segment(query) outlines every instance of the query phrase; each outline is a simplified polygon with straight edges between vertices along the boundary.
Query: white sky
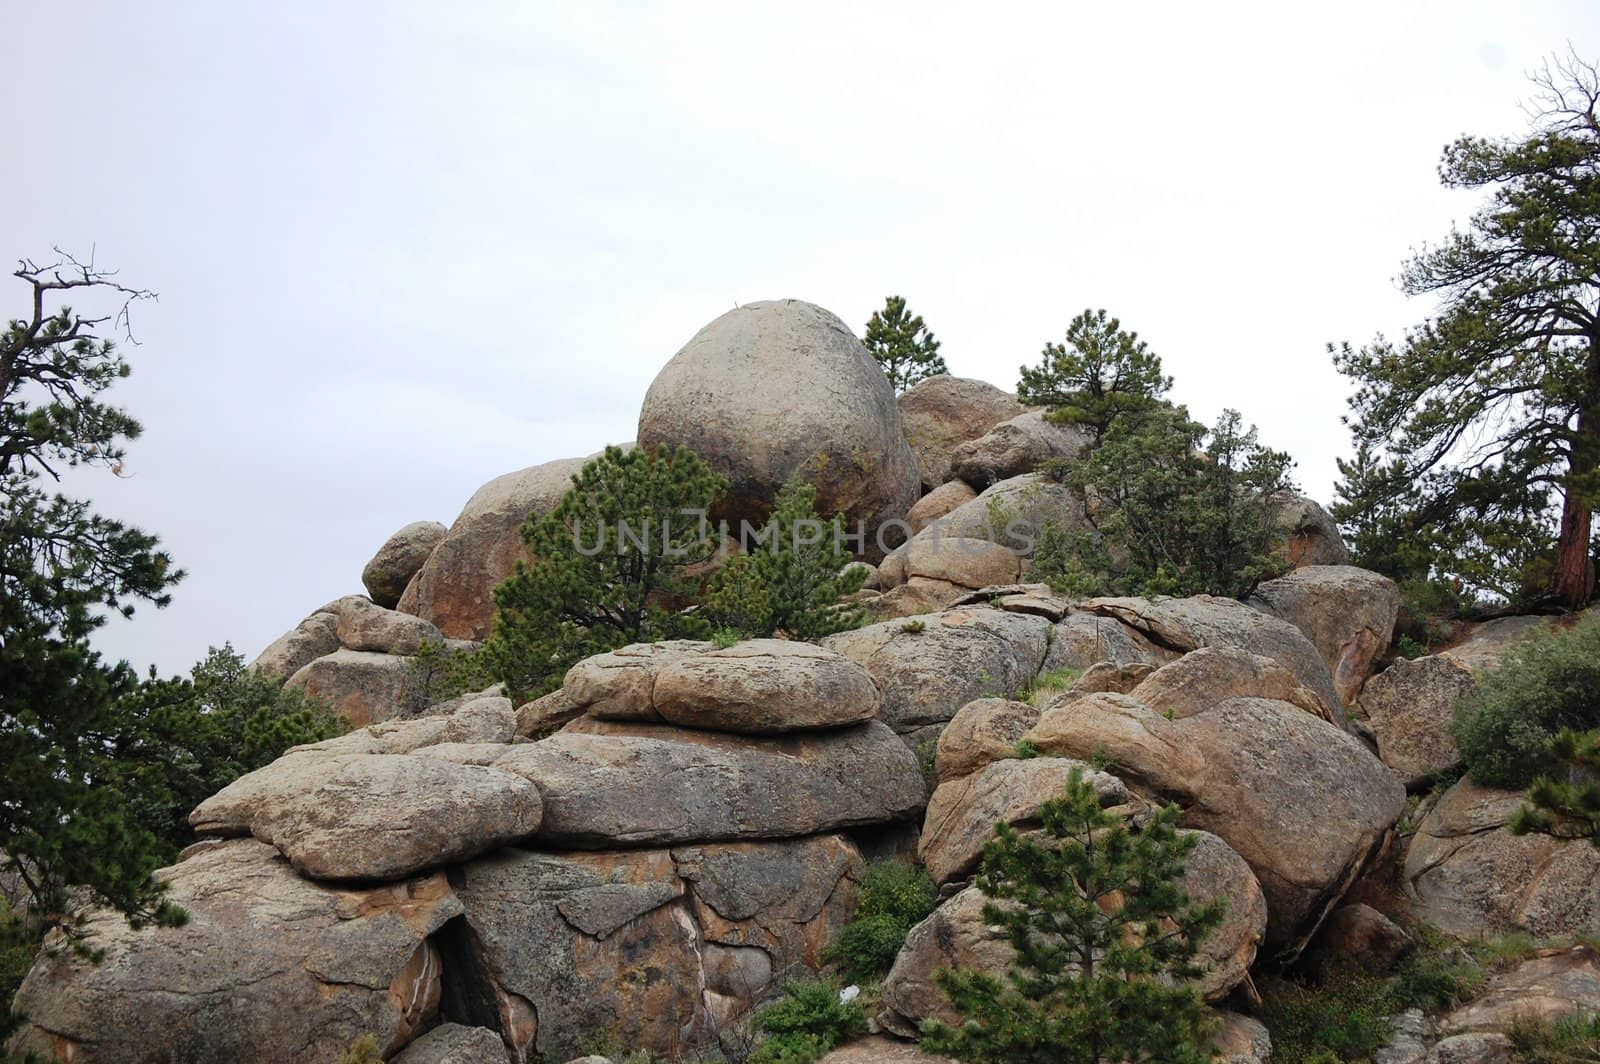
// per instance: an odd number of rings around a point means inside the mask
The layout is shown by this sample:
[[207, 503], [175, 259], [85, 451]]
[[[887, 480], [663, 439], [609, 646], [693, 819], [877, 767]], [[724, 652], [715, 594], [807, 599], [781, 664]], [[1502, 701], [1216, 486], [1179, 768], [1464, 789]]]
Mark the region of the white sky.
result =
[[[250, 656], [320, 603], [359, 589], [360, 567], [391, 530], [414, 519], [452, 520], [474, 488], [500, 473], [633, 438], [640, 398], [657, 369], [703, 324], [738, 302], [794, 296], [824, 305], [858, 328], [888, 293], [903, 293], [939, 336], [952, 372], [1014, 388], [1017, 372], [1085, 306], [1105, 306], [1147, 339], [1176, 379], [1175, 398], [1206, 420], [1232, 405], [1298, 460], [1301, 485], [1326, 500], [1347, 441], [1339, 421], [1346, 389], [1324, 353], [1327, 341], [1397, 332], [1427, 312], [1392, 286], [1404, 254], [1471, 214], [1473, 195], [1440, 189], [1434, 173], [1441, 145], [1460, 133], [1520, 133], [1526, 70], [1568, 43], [1596, 59], [1600, 6], [1576, 2], [1293, 5], [572, 4], [7, 2], [0, 44], [7, 165], [0, 169], [4, 257], [89, 249], [162, 297], [139, 314], [133, 377], [115, 393], [147, 425], [121, 481], [101, 472], [71, 485], [107, 511], [158, 533], [188, 573], [171, 607], [104, 630], [106, 652], [176, 672], [225, 639]], [[22, 314], [25, 288], [10, 281], [0, 313]]]

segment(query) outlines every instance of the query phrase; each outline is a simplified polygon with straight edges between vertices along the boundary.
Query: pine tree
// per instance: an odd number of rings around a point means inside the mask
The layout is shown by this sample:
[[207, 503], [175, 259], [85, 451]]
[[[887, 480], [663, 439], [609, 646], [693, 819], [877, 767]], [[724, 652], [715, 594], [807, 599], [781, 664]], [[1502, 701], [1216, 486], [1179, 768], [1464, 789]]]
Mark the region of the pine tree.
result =
[[1120, 321], [1103, 310], [1086, 310], [1073, 319], [1067, 330], [1065, 344], [1046, 343], [1038, 367], [1021, 367], [1017, 394], [1020, 401], [1029, 405], [1050, 407], [1050, 420], [1085, 427], [1098, 444], [1119, 414], [1148, 410], [1171, 388], [1172, 380], [1162, 374], [1161, 361], [1135, 333], [1122, 330]]
[[[120, 472], [125, 443], [140, 434], [138, 421], [102, 400], [103, 393], [130, 371], [103, 331], [125, 324], [129, 304], [152, 294], [123, 286], [109, 273], [65, 255], [50, 265], [23, 261], [13, 274], [31, 287], [31, 314], [11, 321], [0, 337], [0, 842], [7, 872], [30, 894], [31, 912], [81, 946], [70, 889], [80, 886], [133, 921], [178, 922], [183, 915], [163, 899], [150, 874], [169, 852], [138, 797], [138, 781], [117, 777], [108, 754], [126, 733], [118, 702], [136, 688], [137, 678], [126, 663], [108, 663], [88, 645], [109, 612], [131, 617], [137, 603], [164, 606], [181, 574], [153, 536], [92, 512], [88, 504], [43, 489], [65, 467], [98, 466]], [[118, 314], [95, 317], [44, 308], [59, 292], [92, 298], [113, 295], [122, 303]]]
[[1534, 782], [1527, 794], [1528, 804], [1520, 809], [1508, 826], [1514, 835], [1534, 833], [1558, 837], [1588, 839], [1595, 847], [1600, 847], [1600, 730], [1581, 733], [1566, 729], [1559, 733], [1551, 745], [1551, 754], [1569, 767], [1569, 779], [1561, 782], [1544, 776]]
[[609, 447], [573, 477], [573, 487], [547, 516], [529, 518], [520, 531], [533, 557], [494, 591], [498, 612], [483, 651], [486, 661], [519, 699], [553, 691], [569, 667], [582, 658], [635, 642], [703, 635], [707, 624], [681, 608], [691, 595], [685, 571], [710, 559], [714, 550], [706, 514], [726, 484], [687, 448], [651, 450]]
[[1517, 599], [1545, 593], [1574, 608], [1592, 596], [1593, 509], [1600, 496], [1600, 159], [1600, 72], [1574, 57], [1534, 78], [1542, 93], [1529, 136], [1516, 141], [1464, 136], [1445, 148], [1439, 174], [1446, 187], [1491, 190], [1469, 227], [1416, 254], [1399, 278], [1406, 293], [1440, 299], [1440, 313], [1395, 343], [1380, 337], [1364, 347], [1331, 346], [1337, 368], [1356, 382], [1349, 421], [1358, 450], [1358, 465], [1345, 470], [1340, 511], [1344, 521], [1423, 539], [1434, 574]]
[[840, 601], [860, 589], [867, 573], [865, 566], [851, 567], [852, 556], [843, 548], [844, 522], [837, 516], [823, 522], [815, 510], [816, 487], [794, 478], [782, 487], [760, 543], [748, 544], [748, 551], [729, 560], [712, 579], [702, 605], [709, 624], [747, 638], [781, 634], [794, 639], [811, 640], [859, 626], [862, 608]]
[[883, 310], [874, 312], [866, 326], [865, 346], [877, 361], [898, 394], [927, 377], [947, 373], [948, 369], [939, 351], [940, 343], [926, 327], [921, 316], [909, 314], [904, 297], [889, 296]]
[[982, 972], [946, 971], [936, 977], [955, 1010], [967, 1019], [959, 1028], [932, 1019], [923, 1023], [923, 1049], [982, 1064], [1104, 1064], [1127, 1062], [1195, 1064], [1209, 1060], [1210, 1015], [1190, 981], [1199, 974], [1196, 958], [1201, 943], [1222, 919], [1222, 902], [1195, 906], [1180, 885], [1195, 838], [1176, 833], [1177, 808], [1164, 807], [1137, 830], [1116, 814], [1102, 809], [1095, 789], [1075, 771], [1061, 797], [1041, 805], [1042, 840], [1002, 823], [985, 849], [977, 884], [989, 901], [984, 908], [984, 921], [1003, 928], [1017, 958], [1004, 980]]

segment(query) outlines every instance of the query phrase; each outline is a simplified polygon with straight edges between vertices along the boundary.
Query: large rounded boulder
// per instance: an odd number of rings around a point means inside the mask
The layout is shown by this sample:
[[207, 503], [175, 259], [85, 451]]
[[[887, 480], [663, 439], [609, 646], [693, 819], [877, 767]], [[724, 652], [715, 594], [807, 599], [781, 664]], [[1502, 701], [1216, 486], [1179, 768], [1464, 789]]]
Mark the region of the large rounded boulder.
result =
[[394, 608], [410, 581], [421, 568], [438, 543], [449, 531], [439, 522], [419, 521], [404, 526], [389, 537], [363, 569], [362, 582], [372, 600], [383, 608]]
[[763, 523], [783, 482], [797, 475], [818, 488], [818, 513], [842, 513], [850, 526], [863, 521], [868, 532], [867, 553], [882, 522], [902, 519], [919, 495], [918, 465], [903, 435], [901, 414], [892, 387], [860, 341], [840, 319], [824, 309], [797, 299], [751, 303], [726, 313], [700, 330], [663, 368], [649, 388], [641, 410], [638, 437], [640, 447], [687, 445], [730, 483], [714, 517]]
[[899, 398], [899, 406], [904, 422], [905, 436], [915, 455], [924, 486], [932, 490], [951, 480], [952, 455], [957, 447], [983, 436], [997, 425], [1026, 412], [1026, 408], [1011, 394], [982, 381], [940, 374], [924, 379], [905, 391]]

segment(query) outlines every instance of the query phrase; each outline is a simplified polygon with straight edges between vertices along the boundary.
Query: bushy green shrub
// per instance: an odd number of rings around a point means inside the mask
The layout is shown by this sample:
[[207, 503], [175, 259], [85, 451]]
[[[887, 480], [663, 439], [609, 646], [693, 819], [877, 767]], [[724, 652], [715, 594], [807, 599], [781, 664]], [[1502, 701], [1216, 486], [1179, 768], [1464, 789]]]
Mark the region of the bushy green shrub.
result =
[[1260, 1018], [1271, 1034], [1274, 1064], [1328, 1064], [1332, 1062], [1369, 1060], [1372, 1053], [1388, 1042], [1391, 1034], [1391, 1009], [1384, 980], [1374, 974], [1349, 971], [1316, 984], [1303, 983], [1282, 975], [1265, 975], [1259, 987], [1264, 1002]]
[[783, 997], [756, 1014], [756, 1025], [767, 1036], [749, 1059], [751, 1064], [808, 1064], [819, 1059], [837, 1045], [866, 1031], [866, 1014], [859, 999], [843, 1000], [839, 987], [827, 980], [807, 980], [786, 983]]
[[1509, 1033], [1515, 1060], [1524, 1064], [1578, 1064], [1600, 1062], [1600, 1015], [1568, 1017], [1551, 1022], [1529, 1015], [1516, 1018]]
[[932, 912], [937, 903], [937, 890], [927, 873], [909, 861], [891, 859], [869, 865], [861, 876], [857, 908], [837, 939], [824, 951], [824, 959], [834, 964], [845, 979], [854, 982], [866, 982], [887, 975], [910, 929]]
[[1482, 785], [1505, 788], [1523, 788], [1540, 775], [1554, 775], [1562, 767], [1551, 751], [1552, 742], [1561, 730], [1587, 731], [1600, 727], [1600, 618], [1591, 614], [1565, 630], [1537, 635], [1513, 646], [1505, 655], [1499, 668], [1487, 672], [1456, 704], [1451, 731], [1472, 778]]
[[496, 682], [494, 671], [482, 649], [454, 649], [440, 639], [427, 639], [408, 659], [407, 698], [413, 711], [418, 711], [464, 694], [483, 690]]

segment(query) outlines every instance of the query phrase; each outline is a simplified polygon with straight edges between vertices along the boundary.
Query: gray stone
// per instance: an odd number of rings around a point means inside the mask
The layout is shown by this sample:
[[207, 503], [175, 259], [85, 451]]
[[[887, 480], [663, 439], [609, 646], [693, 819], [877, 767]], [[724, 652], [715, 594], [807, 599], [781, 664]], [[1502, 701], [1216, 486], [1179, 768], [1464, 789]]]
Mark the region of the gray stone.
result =
[[1000, 481], [1033, 472], [1048, 460], [1076, 458], [1090, 443], [1088, 434], [1079, 428], [1052, 424], [1043, 410], [1031, 410], [996, 425], [980, 438], [957, 446], [951, 454], [951, 474], [981, 491]]
[[422, 567], [429, 555], [448, 531], [442, 523], [429, 521], [420, 521], [405, 525], [389, 537], [362, 570], [362, 583], [373, 602], [384, 608], [392, 608], [397, 604], [407, 585]]
[[485, 1027], [467, 1027], [453, 1023], [446, 1023], [415, 1039], [390, 1064], [499, 1064], [506, 1059], [506, 1048], [495, 1031]]
[[1027, 411], [1013, 395], [984, 382], [940, 374], [920, 381], [899, 396], [898, 403], [902, 417], [905, 437], [915, 456], [923, 486], [935, 490], [952, 479], [951, 454], [958, 446], [981, 437], [996, 425]]
[[1314, 565], [1301, 567], [1283, 577], [1261, 584], [1249, 599], [1249, 604], [1296, 626], [1311, 640], [1330, 672], [1341, 703], [1352, 704], [1370, 672], [1375, 659], [1389, 647], [1401, 602], [1400, 592], [1392, 579], [1349, 565]]
[[292, 675], [284, 685], [291, 690], [299, 690], [328, 706], [350, 726], [356, 728], [406, 715], [411, 707], [414, 682], [408, 657], [389, 654], [341, 649], [310, 662]]
[[253, 670], [283, 682], [313, 661], [339, 650], [341, 645], [337, 634], [338, 616], [334, 611], [334, 603], [310, 614], [293, 629], [270, 644], [248, 667]]
[[1441, 653], [1412, 660], [1399, 659], [1364, 684], [1358, 702], [1377, 741], [1379, 756], [1409, 788], [1419, 788], [1437, 775], [1451, 769], [1460, 763], [1460, 755], [1450, 731], [1454, 702], [1474, 685], [1472, 673], [1452, 658]]

